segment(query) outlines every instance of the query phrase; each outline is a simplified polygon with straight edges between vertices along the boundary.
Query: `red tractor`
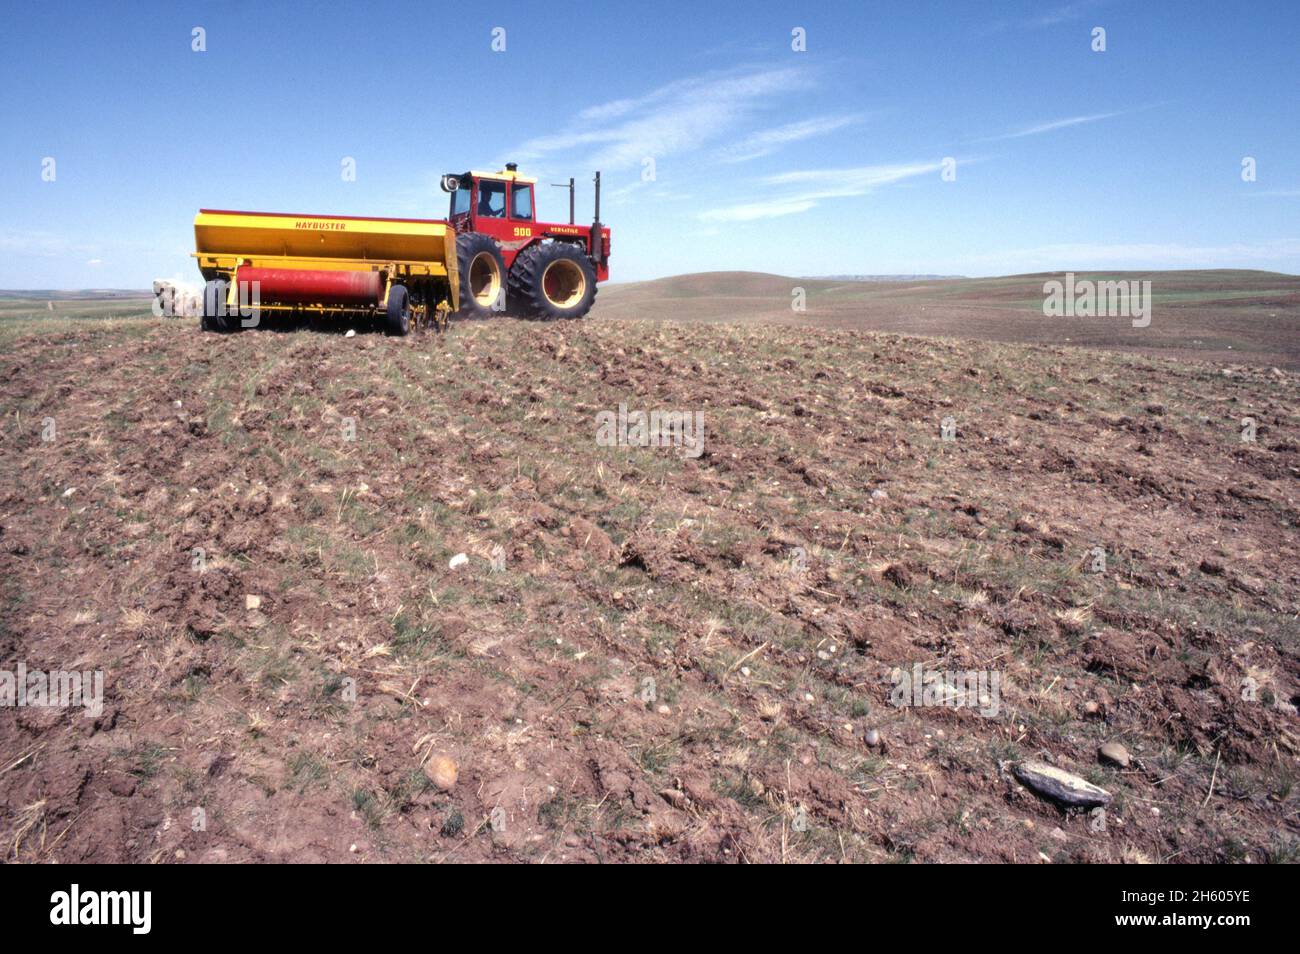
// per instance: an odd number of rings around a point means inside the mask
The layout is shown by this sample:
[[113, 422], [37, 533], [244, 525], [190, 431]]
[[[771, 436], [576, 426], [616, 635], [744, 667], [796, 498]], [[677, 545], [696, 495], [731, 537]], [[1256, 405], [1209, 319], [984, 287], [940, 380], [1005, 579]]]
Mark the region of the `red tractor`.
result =
[[577, 226], [574, 221], [574, 181], [569, 179], [570, 215], [568, 224], [537, 222], [535, 180], [518, 174], [516, 163], [507, 163], [505, 170], [494, 173], [472, 171], [442, 176], [441, 187], [451, 194], [448, 221], [455, 232], [459, 281], [459, 315], [478, 319], [505, 312], [543, 320], [582, 318], [591, 308], [599, 281], [608, 280], [611, 231], [600, 223], [600, 172], [595, 173], [594, 223], [590, 226]]

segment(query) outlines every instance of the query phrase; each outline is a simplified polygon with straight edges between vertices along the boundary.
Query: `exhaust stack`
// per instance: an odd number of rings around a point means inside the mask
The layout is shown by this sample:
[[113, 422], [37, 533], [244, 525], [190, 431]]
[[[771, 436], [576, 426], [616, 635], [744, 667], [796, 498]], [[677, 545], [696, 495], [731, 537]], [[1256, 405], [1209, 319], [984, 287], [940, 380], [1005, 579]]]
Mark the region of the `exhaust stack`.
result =
[[602, 226], [600, 218], [601, 173], [596, 170], [594, 180], [595, 186], [594, 209], [594, 220], [591, 230], [590, 246], [592, 257], [598, 264], [603, 264], [605, 260], [605, 252]]

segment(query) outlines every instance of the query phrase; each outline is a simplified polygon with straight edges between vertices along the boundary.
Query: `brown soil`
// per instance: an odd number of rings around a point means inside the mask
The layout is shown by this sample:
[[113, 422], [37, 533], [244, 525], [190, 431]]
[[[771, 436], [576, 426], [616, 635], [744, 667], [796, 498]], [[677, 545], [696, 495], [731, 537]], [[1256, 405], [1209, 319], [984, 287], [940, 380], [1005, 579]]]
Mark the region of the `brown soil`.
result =
[[[1300, 586], [1300, 418], [1293, 375], [1114, 354], [782, 327], [660, 324], [601, 319], [549, 325], [500, 320], [407, 339], [265, 332], [212, 337], [176, 322], [117, 322], [10, 338], [1, 357], [0, 667], [103, 669], [107, 698], [100, 718], [65, 709], [0, 710], [0, 840], [8, 859], [59, 861], [1263, 861], [1295, 858]], [[1002, 712], [891, 707], [889, 671], [914, 665], [1002, 672]], [[595, 414], [619, 406], [704, 412], [704, 455], [597, 446]], [[1013, 778], [1013, 762], [1045, 759], [1114, 793], [1104, 826], [1038, 799]], [[424, 771], [440, 755], [456, 761], [456, 783], [445, 792]], [[1128, 770], [1099, 763], [1096, 749], [1119, 740], [1135, 758]], [[1105, 549], [1106, 572], [1089, 573], [1092, 547]], [[1257, 441], [1241, 442], [1241, 418], [1256, 420]], [[940, 440], [943, 418], [955, 418], [955, 440]]]

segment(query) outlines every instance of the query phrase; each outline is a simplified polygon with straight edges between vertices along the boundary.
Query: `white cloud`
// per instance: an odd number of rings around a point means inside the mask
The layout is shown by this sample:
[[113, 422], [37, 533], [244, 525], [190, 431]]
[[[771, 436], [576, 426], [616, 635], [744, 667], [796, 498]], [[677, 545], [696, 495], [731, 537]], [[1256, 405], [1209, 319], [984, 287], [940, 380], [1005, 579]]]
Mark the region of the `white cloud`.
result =
[[1124, 114], [1118, 111], [1112, 112], [1075, 116], [1041, 123], [1003, 134], [972, 140], [976, 142], [989, 142], [1033, 136], [1073, 126], [1095, 122]]
[[1045, 11], [1037, 16], [1024, 21], [1024, 26], [1032, 28], [1042, 28], [1077, 19], [1081, 16], [1083, 12], [1095, 4], [1089, 3], [1073, 3]]
[[860, 194], [872, 188], [930, 172], [938, 171], [941, 167], [940, 161], [887, 164], [838, 169], [799, 170], [767, 176], [761, 181], [773, 185], [783, 185], [801, 183], [817, 184], [835, 189], [827, 195], [845, 195]]
[[640, 180], [635, 180], [627, 184], [613, 189], [608, 189], [605, 193], [604, 197], [607, 202], [612, 202], [620, 200], [629, 196], [636, 192], [645, 188], [647, 184]]
[[1097, 4], [1090, 2], [1073, 3], [1045, 10], [1039, 14], [1028, 18], [1016, 20], [1006, 19], [992, 22], [979, 33], [983, 35], [989, 35], [1011, 30], [1028, 30], [1041, 29], [1076, 20]]
[[719, 161], [729, 163], [744, 162], [770, 154], [784, 145], [829, 133], [861, 121], [861, 115], [841, 115], [816, 117], [795, 122], [750, 134], [734, 144], [720, 149], [717, 157]]
[[840, 169], [798, 170], [765, 177], [759, 181], [768, 186], [803, 186], [801, 190], [775, 195], [765, 200], [705, 210], [697, 217], [702, 221], [744, 222], [796, 214], [810, 210], [824, 199], [865, 195], [879, 187], [939, 171], [943, 164], [938, 161], [878, 165]]
[[727, 222], [744, 222], [777, 217], [804, 212], [814, 208], [817, 203], [817, 196], [792, 196], [771, 199], [766, 201], [722, 207], [704, 211], [697, 217], [702, 221]]
[[670, 156], [692, 151], [723, 138], [777, 95], [806, 89], [812, 84], [805, 70], [795, 67], [783, 67], [772, 69], [745, 69], [711, 73], [670, 83], [642, 97], [619, 99], [581, 111], [573, 125], [557, 134], [533, 138], [512, 152], [522, 161], [534, 162], [552, 154], [584, 149], [590, 151], [585, 164], [604, 169], [620, 169], [641, 163], [646, 157], [659, 161]]

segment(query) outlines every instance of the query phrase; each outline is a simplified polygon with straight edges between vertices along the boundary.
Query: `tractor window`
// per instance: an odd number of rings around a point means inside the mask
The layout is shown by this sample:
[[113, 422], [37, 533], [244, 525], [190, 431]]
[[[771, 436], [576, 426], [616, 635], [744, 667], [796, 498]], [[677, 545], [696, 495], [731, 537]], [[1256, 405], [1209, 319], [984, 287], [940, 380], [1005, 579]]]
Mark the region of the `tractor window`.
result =
[[514, 184], [512, 188], [511, 195], [512, 199], [511, 214], [514, 219], [532, 220], [532, 189], [530, 185]]
[[466, 185], [452, 193], [451, 215], [455, 216], [468, 214], [470, 210], [471, 196], [471, 191], [467, 183]]
[[505, 182], [479, 181], [479, 197], [477, 214], [481, 216], [498, 217], [505, 217]]

